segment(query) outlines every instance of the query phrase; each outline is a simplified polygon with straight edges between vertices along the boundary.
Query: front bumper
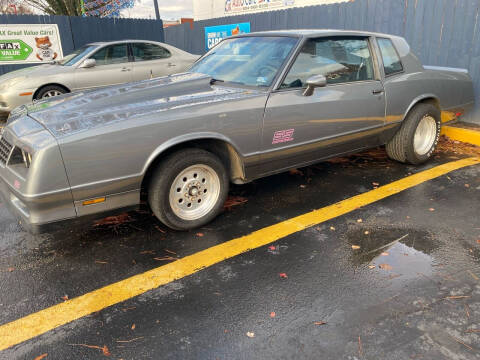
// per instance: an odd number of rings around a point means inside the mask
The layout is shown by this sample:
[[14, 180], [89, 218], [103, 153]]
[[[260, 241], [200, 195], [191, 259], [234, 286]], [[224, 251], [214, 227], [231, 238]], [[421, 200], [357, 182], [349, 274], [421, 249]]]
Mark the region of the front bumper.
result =
[[[57, 198], [58, 203], [54, 204], [51, 197], [48, 199], [42, 196], [26, 196], [22, 194], [9, 184], [0, 174], [0, 198], [2, 202], [14, 216], [18, 218], [21, 225], [28, 231], [34, 234], [42, 233], [50, 230], [53, 224], [57, 224], [59, 221], [68, 220], [75, 218], [71, 212], [72, 204], [71, 198], [69, 194], [59, 194], [53, 197], [53, 199]], [[71, 199], [66, 201], [61, 201], [61, 198], [65, 199], [65, 195]], [[0, 168], [0, 172], [6, 171], [6, 168]], [[68, 214], [71, 216], [65, 217], [60, 214]]]

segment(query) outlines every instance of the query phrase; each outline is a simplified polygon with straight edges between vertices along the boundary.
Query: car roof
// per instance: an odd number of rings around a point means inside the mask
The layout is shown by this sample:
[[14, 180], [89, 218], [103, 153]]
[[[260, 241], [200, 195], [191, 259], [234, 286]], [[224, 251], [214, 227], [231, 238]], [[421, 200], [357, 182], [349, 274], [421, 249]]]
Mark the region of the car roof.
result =
[[151, 43], [164, 44], [157, 41], [149, 40], [141, 40], [135, 39], [137, 40], [131, 39], [123, 39], [125, 40], [120, 40], [105, 42], [94, 42], [86, 44], [86, 45], [93, 46], [101, 46], [114, 44], [131, 43]]
[[393, 37], [392, 35], [380, 33], [371, 32], [363, 31], [347, 30], [329, 29], [296, 29], [294, 30], [285, 30], [263, 31], [244, 34], [238, 35], [233, 37], [261, 36], [289, 36], [300, 37], [333, 36], [372, 36], [389, 37]]

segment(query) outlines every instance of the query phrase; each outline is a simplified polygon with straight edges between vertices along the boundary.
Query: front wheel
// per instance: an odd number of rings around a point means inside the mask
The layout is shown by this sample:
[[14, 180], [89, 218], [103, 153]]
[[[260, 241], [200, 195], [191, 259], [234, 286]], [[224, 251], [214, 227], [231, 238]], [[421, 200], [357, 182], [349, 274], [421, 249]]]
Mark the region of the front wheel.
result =
[[171, 155], [161, 163], [154, 173], [149, 187], [148, 198], [150, 207], [159, 220], [169, 227], [176, 230], [188, 230], [199, 227], [213, 220], [221, 211], [228, 195], [229, 180], [225, 167], [218, 157], [207, 151], [200, 149], [185, 149]]
[[415, 106], [404, 121], [400, 129], [390, 141], [386, 144], [386, 150], [389, 157], [400, 162], [414, 164], [420, 164], [430, 159], [438, 143], [441, 127], [441, 116], [440, 111], [434, 106], [430, 104], [420, 104]]
[[41, 89], [40, 90], [36, 96], [36, 100], [46, 99], [57, 96], [61, 95], [67, 92], [65, 89], [59, 86], [53, 85], [48, 85], [50, 86], [46, 86]]

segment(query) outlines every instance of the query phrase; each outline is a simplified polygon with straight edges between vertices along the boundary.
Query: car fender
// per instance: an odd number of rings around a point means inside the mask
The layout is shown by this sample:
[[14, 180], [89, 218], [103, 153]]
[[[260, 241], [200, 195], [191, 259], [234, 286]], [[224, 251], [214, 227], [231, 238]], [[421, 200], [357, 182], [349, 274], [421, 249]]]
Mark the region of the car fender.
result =
[[440, 100], [439, 99], [436, 95], [429, 93], [425, 94], [423, 94], [418, 96], [414, 99], [413, 99], [403, 116], [402, 122], [403, 121], [404, 121], [408, 115], [409, 113], [413, 108], [415, 106], [420, 102], [426, 99], [433, 99], [439, 104], [440, 104]]
[[227, 137], [222, 134], [213, 132], [196, 132], [198, 133], [193, 133], [181, 135], [177, 137], [170, 139], [159, 146], [152, 152], [145, 163], [142, 171], [142, 175], [145, 175], [149, 168], [158, 156], [169, 149], [177, 145], [191, 141], [200, 140], [219, 140], [224, 142], [231, 146], [240, 158], [244, 158], [243, 157], [237, 146]]

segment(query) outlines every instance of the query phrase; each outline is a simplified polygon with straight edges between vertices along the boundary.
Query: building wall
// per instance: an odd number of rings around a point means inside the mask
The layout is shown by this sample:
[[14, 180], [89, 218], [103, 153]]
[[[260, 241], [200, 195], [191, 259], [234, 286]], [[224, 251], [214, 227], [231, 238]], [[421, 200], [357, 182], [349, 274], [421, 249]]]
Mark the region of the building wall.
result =
[[308, 6], [336, 3], [350, 1], [355, 1], [353, 0], [193, 0], [194, 10], [194, 20], [201, 20], [237, 15], [283, 9]]

